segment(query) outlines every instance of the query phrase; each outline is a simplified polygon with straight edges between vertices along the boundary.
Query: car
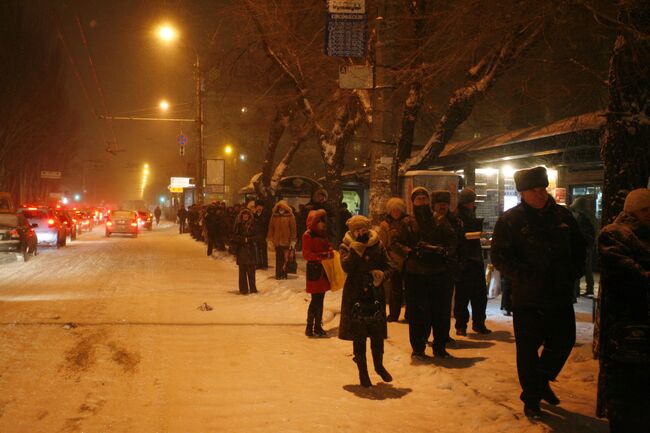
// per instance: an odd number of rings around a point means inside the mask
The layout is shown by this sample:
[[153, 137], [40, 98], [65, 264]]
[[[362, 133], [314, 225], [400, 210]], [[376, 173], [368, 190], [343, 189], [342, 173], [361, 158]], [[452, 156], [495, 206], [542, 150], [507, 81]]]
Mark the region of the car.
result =
[[0, 252], [7, 253], [15, 253], [23, 257], [23, 261], [28, 261], [29, 257], [37, 255], [37, 236], [34, 229], [22, 213], [8, 213], [2, 212], [0, 215]]
[[55, 213], [59, 219], [63, 224], [66, 230], [66, 234], [71, 241], [75, 240], [77, 236], [77, 227], [76, 222], [69, 212], [69, 211], [62, 209], [56, 209]]
[[140, 226], [145, 228], [150, 231], [152, 230], [153, 224], [153, 215], [151, 212], [144, 210], [141, 210], [137, 211], [137, 212], [139, 216], [140, 220], [139, 222]]
[[78, 228], [78, 233], [85, 231], [92, 231], [93, 225], [93, 219], [91, 215], [87, 212], [82, 210], [74, 210], [75, 214], [75, 219], [77, 220]]
[[139, 225], [138, 221], [139, 217], [137, 212], [133, 211], [119, 209], [111, 212], [105, 224], [105, 231], [106, 237], [110, 237], [113, 234], [129, 234], [136, 238], [139, 231]]
[[50, 208], [42, 206], [27, 206], [18, 209], [18, 213], [22, 214], [29, 222], [35, 230], [39, 245], [49, 245], [57, 248], [66, 245], [66, 229], [64, 225]]

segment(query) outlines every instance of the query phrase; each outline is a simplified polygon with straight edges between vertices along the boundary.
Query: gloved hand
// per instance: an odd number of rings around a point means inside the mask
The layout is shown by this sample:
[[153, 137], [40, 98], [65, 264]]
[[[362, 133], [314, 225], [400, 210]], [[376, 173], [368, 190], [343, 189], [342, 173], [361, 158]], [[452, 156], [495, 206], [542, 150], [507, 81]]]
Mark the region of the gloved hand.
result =
[[373, 270], [372, 269], [371, 274], [373, 278], [373, 284], [375, 287], [379, 287], [383, 282], [384, 278], [384, 272], [380, 270]]

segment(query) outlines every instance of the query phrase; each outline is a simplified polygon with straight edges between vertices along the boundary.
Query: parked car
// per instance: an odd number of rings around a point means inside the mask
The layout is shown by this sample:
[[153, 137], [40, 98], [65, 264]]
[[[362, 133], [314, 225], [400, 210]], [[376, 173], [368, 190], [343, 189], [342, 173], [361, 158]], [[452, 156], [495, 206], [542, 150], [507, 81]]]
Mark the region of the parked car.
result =
[[141, 210], [136, 212], [138, 213], [140, 219], [139, 223], [141, 227], [143, 227], [150, 231], [152, 230], [153, 222], [153, 214], [150, 212], [145, 210]]
[[125, 210], [113, 210], [110, 214], [105, 224], [105, 231], [106, 237], [110, 237], [113, 234], [129, 234], [136, 238], [139, 231], [139, 225], [138, 221], [139, 217], [137, 212]]
[[55, 213], [59, 219], [63, 224], [66, 230], [66, 234], [70, 241], [75, 240], [77, 235], [77, 227], [76, 222], [71, 215], [69, 211], [62, 209], [56, 209]]
[[29, 257], [37, 255], [37, 236], [34, 229], [22, 213], [0, 213], [0, 252], [5, 253], [15, 253], [23, 257], [24, 261], [28, 261]]
[[29, 222], [35, 230], [39, 245], [43, 244], [53, 246], [57, 248], [66, 245], [66, 228], [52, 210], [46, 207], [22, 207], [18, 209], [18, 213], [22, 214]]

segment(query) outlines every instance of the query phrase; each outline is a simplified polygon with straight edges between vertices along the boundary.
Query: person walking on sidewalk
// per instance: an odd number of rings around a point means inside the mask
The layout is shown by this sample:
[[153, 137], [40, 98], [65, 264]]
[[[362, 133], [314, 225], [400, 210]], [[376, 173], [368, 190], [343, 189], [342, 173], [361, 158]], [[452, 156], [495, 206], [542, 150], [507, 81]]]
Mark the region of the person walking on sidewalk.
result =
[[267, 239], [275, 247], [276, 263], [276, 280], [287, 279], [287, 265], [290, 249], [295, 247], [297, 235], [296, 232], [296, 220], [292, 210], [286, 201], [281, 200], [274, 206], [268, 229]]
[[311, 299], [308, 309], [306, 330], [305, 335], [309, 337], [325, 337], [326, 333], [322, 327], [323, 306], [325, 293], [330, 289], [330, 284], [322, 264], [321, 260], [333, 257], [333, 251], [327, 239], [327, 213], [322, 209], [309, 212], [306, 223], [307, 230], [302, 237], [302, 250], [303, 258], [307, 261], [306, 278], [306, 291], [311, 294]]
[[459, 193], [459, 202], [457, 210], [457, 217], [462, 221], [461, 236], [458, 252], [458, 275], [455, 287], [454, 310], [456, 335], [467, 336], [467, 325], [470, 317], [467, 304], [471, 302], [472, 314], [472, 329], [479, 334], [487, 334], [491, 332], [485, 325], [487, 302], [487, 288], [485, 278], [485, 271], [480, 236], [482, 230], [483, 220], [476, 218], [476, 195], [474, 191], [466, 187]]
[[[504, 213], [498, 220], [495, 226], [491, 249], [492, 264], [512, 283], [512, 302], [518, 376], [522, 391], [520, 397], [524, 404], [524, 412], [527, 417], [537, 419], [541, 417], [540, 401], [544, 400], [553, 405], [559, 404], [559, 400], [550, 387], [548, 381], [554, 381], [566, 362], [575, 343], [576, 335], [575, 313], [573, 309], [574, 281], [582, 275], [585, 262], [585, 242], [577, 224], [570, 211], [557, 204], [547, 192], [548, 179], [545, 167], [537, 167], [516, 172], [514, 177], [516, 188], [521, 194], [521, 203]], [[539, 348], [544, 347], [540, 355]]]
[[402, 199], [397, 197], [393, 197], [388, 200], [386, 206], [386, 215], [379, 227], [379, 237], [388, 254], [393, 269], [390, 280], [385, 282], [389, 308], [388, 322], [395, 322], [399, 320], [401, 310], [404, 299], [404, 292], [403, 269], [407, 254], [405, 250], [395, 241], [402, 228], [406, 215], [406, 205]]
[[234, 247], [236, 251], [236, 262], [239, 268], [239, 290], [241, 294], [257, 293], [255, 271], [256, 273], [256, 236], [255, 229], [253, 225], [253, 213], [248, 209], [244, 208], [239, 214], [236, 219], [232, 241]]
[[160, 220], [162, 212], [161, 208], [157, 205], [155, 209], [154, 210], [154, 216], [156, 221], [156, 225], [159, 225]]
[[184, 206], [181, 206], [179, 210], [177, 212], [177, 217], [179, 225], [179, 234], [182, 234], [186, 232], [187, 216], [187, 211]]
[[339, 248], [342, 267], [347, 274], [342, 296], [339, 338], [353, 342], [354, 361], [358, 368], [360, 384], [365, 387], [372, 386], [367, 367], [366, 352], [366, 339], [370, 338], [371, 351], [375, 370], [385, 382], [392, 382], [392, 377], [383, 365], [384, 340], [387, 336], [387, 329], [383, 283], [389, 276], [390, 266], [387, 254], [379, 239], [378, 233], [370, 229], [371, 223], [367, 217], [358, 215], [347, 220], [348, 229]]

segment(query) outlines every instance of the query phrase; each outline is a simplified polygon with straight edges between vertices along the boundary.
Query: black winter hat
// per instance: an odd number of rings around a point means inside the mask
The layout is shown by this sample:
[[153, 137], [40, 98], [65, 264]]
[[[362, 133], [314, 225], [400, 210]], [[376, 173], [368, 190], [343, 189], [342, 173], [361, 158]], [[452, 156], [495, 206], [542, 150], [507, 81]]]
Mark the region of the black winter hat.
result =
[[451, 202], [451, 195], [449, 191], [445, 190], [436, 190], [431, 192], [432, 201], [432, 204], [439, 203], [445, 203], [450, 204]]
[[472, 189], [465, 187], [459, 194], [459, 205], [461, 205], [469, 203], [476, 201], [476, 194]]
[[517, 191], [520, 192], [540, 187], [547, 188], [549, 184], [546, 167], [539, 166], [534, 168], [521, 170], [515, 172], [514, 177]]
[[264, 206], [265, 204], [264, 200], [260, 199], [256, 199], [255, 201], [255, 205], [258, 206]]

